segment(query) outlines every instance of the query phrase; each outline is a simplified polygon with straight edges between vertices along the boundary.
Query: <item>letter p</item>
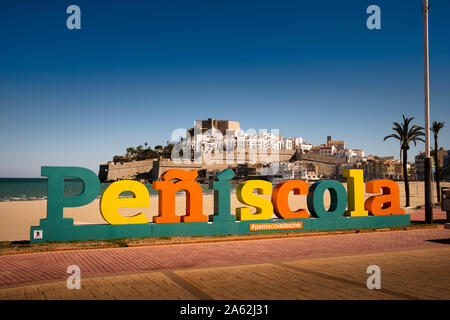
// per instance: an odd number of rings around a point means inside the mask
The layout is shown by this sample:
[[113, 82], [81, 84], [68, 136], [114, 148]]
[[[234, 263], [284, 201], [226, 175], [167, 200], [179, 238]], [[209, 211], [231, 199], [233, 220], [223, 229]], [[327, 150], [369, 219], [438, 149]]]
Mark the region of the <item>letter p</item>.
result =
[[[51, 225], [73, 225], [73, 219], [69, 218], [63, 218], [63, 207], [75, 207], [82, 206], [91, 202], [96, 198], [100, 190], [100, 181], [95, 173], [85, 168], [77, 167], [56, 167], [50, 166], [48, 167], [41, 167], [41, 175], [49, 177], [48, 178], [47, 211], [47, 218], [40, 220], [40, 226]], [[83, 184], [83, 190], [79, 195], [73, 196], [64, 196], [64, 178], [67, 177], [76, 178], [81, 180]]]

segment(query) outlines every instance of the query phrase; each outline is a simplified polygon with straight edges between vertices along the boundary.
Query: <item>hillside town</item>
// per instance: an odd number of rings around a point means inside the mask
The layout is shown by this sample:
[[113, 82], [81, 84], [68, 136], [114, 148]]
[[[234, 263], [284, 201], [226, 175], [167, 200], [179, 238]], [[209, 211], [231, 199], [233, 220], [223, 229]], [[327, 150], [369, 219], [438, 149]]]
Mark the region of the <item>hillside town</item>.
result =
[[[301, 137], [283, 137], [277, 132], [262, 130], [258, 133], [254, 130], [241, 130], [239, 121], [219, 120], [210, 118], [206, 120], [195, 120], [193, 128], [186, 129], [186, 135], [179, 143], [165, 146], [156, 146], [154, 150], [148, 147], [128, 148], [125, 156], [115, 156], [113, 160], [100, 165], [99, 177], [102, 182], [130, 179], [146, 182], [159, 180], [164, 172], [171, 168], [194, 169], [199, 172], [199, 180], [207, 182], [219, 171], [229, 168], [234, 171], [236, 182], [246, 179], [262, 179], [272, 181], [295, 179], [310, 181], [325, 179], [342, 179], [342, 170], [355, 168], [364, 169], [365, 180], [384, 179], [403, 180], [403, 164], [392, 156], [386, 157], [367, 155], [362, 149], [348, 147], [344, 140], [334, 140], [331, 136], [327, 136], [323, 144], [313, 145]], [[409, 180], [424, 180], [423, 160], [425, 153], [415, 156], [415, 161], [406, 163]], [[449, 179], [450, 150], [441, 149], [437, 152], [443, 179]], [[174, 155], [183, 155], [182, 161], [174, 159]], [[275, 169], [268, 171], [268, 166]]]

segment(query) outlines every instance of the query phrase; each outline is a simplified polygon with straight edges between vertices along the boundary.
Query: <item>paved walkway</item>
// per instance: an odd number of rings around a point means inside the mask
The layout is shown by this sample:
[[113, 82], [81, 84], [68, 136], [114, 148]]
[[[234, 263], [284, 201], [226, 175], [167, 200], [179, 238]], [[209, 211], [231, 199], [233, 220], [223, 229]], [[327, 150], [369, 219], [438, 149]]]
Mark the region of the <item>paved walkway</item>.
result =
[[[450, 248], [445, 248], [410, 250], [405, 251], [316, 259], [297, 260], [288, 262], [268, 263], [234, 266], [171, 270], [86, 278], [81, 278], [81, 290], [69, 290], [66, 286], [66, 281], [62, 281], [22, 286], [0, 290], [0, 299], [176, 299], [189, 300], [230, 299], [253, 300], [270, 299], [388, 299], [450, 299], [450, 283], [448, 275], [448, 266], [450, 262]], [[381, 271], [381, 290], [370, 290], [366, 288], [367, 267], [371, 265], [378, 265]]]
[[[385, 232], [293, 238], [163, 246], [51, 252], [5, 256], [0, 256], [0, 298], [77, 299], [246, 299], [373, 299], [450, 299], [450, 244], [450, 229], [429, 229], [424, 230]], [[382, 290], [370, 290], [366, 289], [367, 267], [373, 264], [380, 266], [382, 273]], [[68, 265], [77, 265], [81, 268], [82, 290], [68, 290], [66, 286]]]
[[[409, 209], [405, 211], [407, 212], [406, 213], [410, 214], [411, 220], [412, 221], [425, 221], [425, 209]], [[433, 219], [434, 221], [441, 220], [446, 220], [446, 212], [441, 210], [440, 208], [434, 208], [433, 211]]]

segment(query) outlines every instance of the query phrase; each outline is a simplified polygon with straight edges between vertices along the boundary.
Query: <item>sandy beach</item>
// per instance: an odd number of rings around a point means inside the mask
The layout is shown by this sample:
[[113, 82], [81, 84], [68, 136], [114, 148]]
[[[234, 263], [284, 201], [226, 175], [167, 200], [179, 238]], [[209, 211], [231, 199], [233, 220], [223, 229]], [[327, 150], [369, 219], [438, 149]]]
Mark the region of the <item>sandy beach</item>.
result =
[[[20, 201], [0, 202], [0, 241], [6, 241], [29, 240], [29, 234], [30, 226], [39, 226], [39, 220], [46, 217], [47, 200], [41, 200], [37, 201]], [[101, 215], [99, 208], [99, 198], [89, 204], [82, 207], [70, 208], [64, 208], [64, 217], [68, 217], [73, 218], [75, 224], [84, 224], [88, 223], [101, 224], [105, 224], [106, 222]], [[125, 216], [132, 215], [143, 211], [151, 222], [153, 217], [157, 215], [158, 207], [158, 197], [151, 197], [150, 206], [143, 208], [122, 208], [118, 210]], [[424, 204], [423, 192], [424, 186], [423, 182], [410, 182], [410, 206], [416, 206]], [[302, 208], [307, 208], [306, 201], [306, 195], [299, 196], [291, 194], [289, 197], [289, 202], [291, 210], [296, 210]], [[214, 209], [213, 196], [211, 193], [203, 196], [203, 211], [205, 215], [213, 214]], [[185, 215], [185, 196], [181, 195], [176, 197], [176, 215]], [[232, 213], [234, 213], [236, 208], [246, 207], [238, 201], [235, 194], [231, 194], [231, 203]], [[402, 182], [399, 182], [401, 197], [400, 202], [403, 207], [405, 203], [404, 187]], [[325, 206], [329, 206], [329, 196], [327, 191], [324, 197]], [[450, 187], [450, 182], [445, 182], [440, 185]], [[436, 202], [435, 186], [433, 183], [433, 195]], [[371, 194], [365, 194], [366, 198], [371, 196]], [[267, 195], [266, 198], [270, 199], [270, 195]]]

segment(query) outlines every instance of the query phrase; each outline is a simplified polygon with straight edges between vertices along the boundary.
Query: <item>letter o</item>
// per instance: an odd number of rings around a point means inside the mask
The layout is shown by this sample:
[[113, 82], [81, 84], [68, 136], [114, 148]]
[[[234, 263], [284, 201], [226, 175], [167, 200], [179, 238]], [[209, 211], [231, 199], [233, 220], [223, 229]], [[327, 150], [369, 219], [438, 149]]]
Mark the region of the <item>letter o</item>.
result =
[[[346, 210], [347, 202], [347, 194], [345, 189], [343, 185], [339, 182], [335, 180], [323, 180], [315, 183], [311, 186], [307, 198], [307, 202], [309, 211], [311, 215], [317, 218], [338, 217], [342, 216]], [[327, 211], [325, 208], [323, 198], [326, 190], [329, 190], [331, 198], [330, 207]]]

